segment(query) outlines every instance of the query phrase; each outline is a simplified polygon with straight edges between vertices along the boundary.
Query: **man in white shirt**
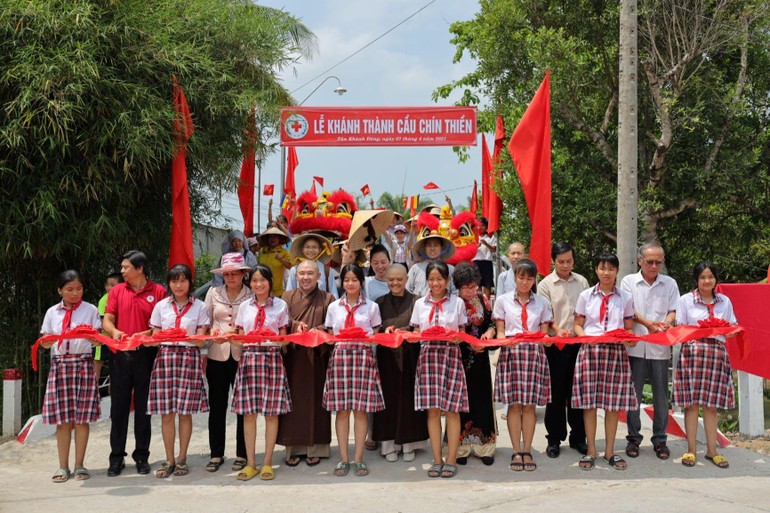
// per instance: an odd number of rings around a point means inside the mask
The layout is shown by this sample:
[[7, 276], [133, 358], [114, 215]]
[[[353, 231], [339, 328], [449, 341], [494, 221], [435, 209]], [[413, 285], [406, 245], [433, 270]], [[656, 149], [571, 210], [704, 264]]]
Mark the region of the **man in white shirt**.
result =
[[514, 242], [509, 245], [507, 252], [507, 256], [510, 262], [510, 268], [499, 275], [495, 295], [498, 297], [505, 293], [514, 291], [516, 287], [513, 272], [516, 263], [521, 260], [528, 257], [526, 248], [521, 242]]
[[[667, 330], [675, 321], [679, 292], [677, 284], [673, 278], [659, 273], [665, 262], [665, 252], [658, 242], [650, 242], [640, 247], [638, 253], [639, 272], [624, 277], [619, 287], [633, 296], [634, 314], [634, 332], [641, 336]], [[637, 400], [641, 404], [643, 387], [648, 378], [652, 386], [654, 414], [653, 419], [653, 434], [651, 440], [657, 457], [661, 459], [669, 459], [670, 451], [666, 444], [669, 405], [668, 390], [668, 370], [671, 353], [669, 347], [640, 341], [635, 347], [627, 348]], [[642, 439], [641, 431], [640, 410], [626, 412], [628, 429], [626, 453], [629, 457], [637, 457]]]

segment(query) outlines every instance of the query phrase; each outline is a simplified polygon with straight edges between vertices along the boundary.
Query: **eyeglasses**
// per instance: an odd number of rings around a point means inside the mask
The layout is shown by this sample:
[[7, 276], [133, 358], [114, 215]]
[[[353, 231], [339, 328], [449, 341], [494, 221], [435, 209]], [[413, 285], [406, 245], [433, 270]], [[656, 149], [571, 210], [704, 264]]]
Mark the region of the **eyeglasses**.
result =
[[651, 260], [644, 260], [644, 262], [648, 265], [652, 266], [653, 265], [659, 265], [657, 266], [663, 265], [664, 261], [662, 260], [655, 260], [649, 259]]

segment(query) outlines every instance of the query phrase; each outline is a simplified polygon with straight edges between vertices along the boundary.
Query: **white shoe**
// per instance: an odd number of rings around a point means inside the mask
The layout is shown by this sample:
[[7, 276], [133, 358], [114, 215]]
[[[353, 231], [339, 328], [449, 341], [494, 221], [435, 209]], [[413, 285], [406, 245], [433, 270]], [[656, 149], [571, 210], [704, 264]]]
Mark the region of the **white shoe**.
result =
[[415, 460], [415, 452], [413, 451], [409, 451], [411, 452], [407, 452], [403, 453], [403, 460], [406, 462], [411, 462]]
[[398, 459], [398, 453], [397, 451], [393, 451], [395, 452], [388, 453], [385, 457], [388, 462], [396, 462]]

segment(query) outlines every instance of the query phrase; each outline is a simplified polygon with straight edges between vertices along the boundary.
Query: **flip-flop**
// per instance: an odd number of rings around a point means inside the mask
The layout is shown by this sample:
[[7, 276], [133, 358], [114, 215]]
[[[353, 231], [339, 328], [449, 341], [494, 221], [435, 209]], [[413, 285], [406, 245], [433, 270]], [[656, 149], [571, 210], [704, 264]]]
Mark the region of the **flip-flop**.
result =
[[262, 468], [260, 476], [260, 480], [265, 481], [270, 481], [274, 479], [275, 475], [273, 469], [271, 465], [263, 465]]
[[321, 458], [319, 457], [307, 457], [306, 456], [305, 461], [307, 465], [312, 467], [317, 465], [321, 462]]
[[709, 461], [719, 468], [724, 469], [729, 468], [729, 461], [722, 455], [718, 454], [712, 457], [705, 455], [705, 459]]
[[252, 479], [261, 473], [259, 468], [246, 465], [242, 469], [237, 476], [238, 481], [247, 481]]
[[173, 473], [174, 476], [185, 476], [189, 474], [189, 469], [186, 463], [187, 462], [176, 463]]
[[605, 456], [604, 458], [614, 469], [619, 470], [625, 470], [627, 467], [627, 465], [620, 465], [626, 463], [624, 459], [618, 455], [614, 455], [609, 458]]
[[349, 462], [341, 461], [335, 466], [334, 475], [339, 477], [343, 477], [347, 476], [349, 472], [350, 466]]
[[55, 473], [52, 477], [52, 481], [56, 483], [62, 483], [68, 481], [71, 475], [70, 471], [68, 469], [60, 468]]
[[696, 462], [696, 455], [693, 453], [685, 453], [682, 457], [681, 464], [687, 467], [691, 467], [695, 466]]
[[293, 456], [285, 460], [285, 464], [290, 467], [296, 467], [302, 461], [302, 457], [298, 456]]
[[82, 481], [90, 479], [91, 476], [89, 471], [84, 467], [78, 467], [76, 468], [75, 468], [73, 473], [74, 475], [74, 479], [78, 481]]

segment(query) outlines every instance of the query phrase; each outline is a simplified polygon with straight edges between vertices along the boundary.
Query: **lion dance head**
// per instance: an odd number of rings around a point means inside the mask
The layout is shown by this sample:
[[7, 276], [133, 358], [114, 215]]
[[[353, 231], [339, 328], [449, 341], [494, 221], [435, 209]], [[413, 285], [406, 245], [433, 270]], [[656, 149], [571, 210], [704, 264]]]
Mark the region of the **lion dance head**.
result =
[[445, 261], [449, 264], [454, 265], [461, 262], [469, 262], [475, 257], [478, 248], [477, 221], [476, 217], [472, 212], [466, 211], [453, 216], [451, 210], [448, 206], [443, 206], [439, 218], [426, 212], [421, 213], [417, 220], [417, 236], [418, 240], [431, 235], [439, 235], [451, 241], [455, 246], [456, 250], [453, 256]]

